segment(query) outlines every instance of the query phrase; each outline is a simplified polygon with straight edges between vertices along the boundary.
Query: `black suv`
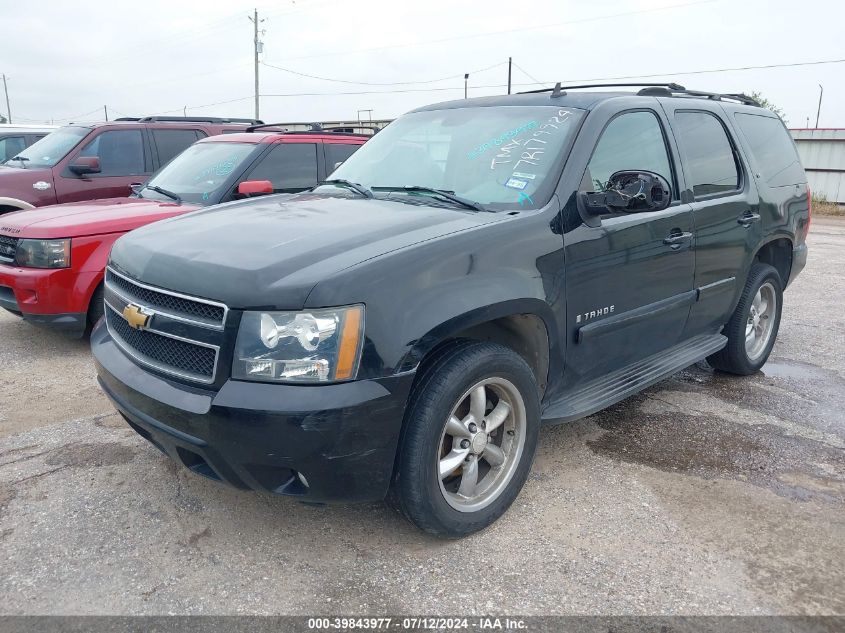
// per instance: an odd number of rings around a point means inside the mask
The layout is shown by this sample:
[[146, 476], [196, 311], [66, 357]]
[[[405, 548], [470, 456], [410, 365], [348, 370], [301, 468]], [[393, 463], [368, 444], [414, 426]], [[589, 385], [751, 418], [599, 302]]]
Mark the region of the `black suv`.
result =
[[461, 536], [488, 526], [508, 508], [525, 482], [534, 456], [541, 422], [571, 421], [606, 407], [703, 358], [727, 373], [750, 374], [764, 365], [778, 334], [783, 290], [804, 266], [810, 215], [808, 187], [793, 143], [780, 119], [743, 95], [707, 94], [669, 84], [645, 86], [637, 92], [593, 92], [568, 88], [450, 102], [418, 109], [394, 121], [347, 160], [326, 183], [306, 193], [235, 202], [147, 226], [119, 239], [112, 250], [105, 288], [105, 317], [91, 337], [101, 385], [134, 430], [168, 455], [199, 474], [242, 488], [264, 490], [312, 501], [389, 499], [417, 526], [436, 535]]

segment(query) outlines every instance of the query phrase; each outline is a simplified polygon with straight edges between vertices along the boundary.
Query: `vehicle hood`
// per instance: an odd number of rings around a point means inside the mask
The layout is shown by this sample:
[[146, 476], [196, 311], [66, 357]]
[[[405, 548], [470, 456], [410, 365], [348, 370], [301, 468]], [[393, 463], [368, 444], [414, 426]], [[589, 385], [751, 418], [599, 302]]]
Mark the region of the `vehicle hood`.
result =
[[49, 239], [87, 236], [113, 233], [126, 232], [156, 221], [179, 215], [198, 209], [195, 205], [178, 204], [137, 198], [114, 198], [49, 206], [14, 212], [0, 216], [0, 234], [12, 235], [16, 237]]
[[291, 196], [276, 196], [212, 207], [186, 217], [176, 218], [143, 228], [119, 239], [112, 248], [111, 263], [126, 274], [149, 284], [191, 295], [221, 301], [233, 308], [259, 308], [300, 309], [315, 284], [340, 271], [370, 259], [422, 242], [501, 220], [500, 214], [418, 205], [380, 199], [347, 198], [310, 194]]

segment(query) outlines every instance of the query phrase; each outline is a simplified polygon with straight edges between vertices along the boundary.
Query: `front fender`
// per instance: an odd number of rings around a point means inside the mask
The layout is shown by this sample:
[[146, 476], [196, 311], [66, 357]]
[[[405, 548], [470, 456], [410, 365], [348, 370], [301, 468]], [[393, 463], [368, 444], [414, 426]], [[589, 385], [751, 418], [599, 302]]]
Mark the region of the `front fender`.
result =
[[18, 210], [25, 210], [34, 209], [35, 207], [31, 204], [25, 201], [16, 198], [6, 197], [0, 197], [0, 207], [13, 207]]
[[366, 339], [359, 374], [362, 379], [382, 377], [411, 370], [441, 341], [474, 326], [507, 316], [529, 314], [540, 318], [545, 326], [550, 350], [549, 374], [559, 370], [563, 355], [559, 333], [565, 331], [565, 301], [562, 238], [554, 229], [555, 212], [536, 212], [504, 219], [497, 222], [422, 243], [363, 262], [317, 284], [308, 297], [306, 308], [364, 303], [366, 307], [365, 324]]

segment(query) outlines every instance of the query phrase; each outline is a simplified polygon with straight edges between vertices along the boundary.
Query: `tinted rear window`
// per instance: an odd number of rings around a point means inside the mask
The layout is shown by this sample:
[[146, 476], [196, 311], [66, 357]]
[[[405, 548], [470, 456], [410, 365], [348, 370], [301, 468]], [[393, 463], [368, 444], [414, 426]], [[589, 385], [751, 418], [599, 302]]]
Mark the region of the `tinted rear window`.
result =
[[749, 145], [757, 166], [765, 182], [772, 187], [792, 185], [806, 182], [806, 177], [793, 143], [781, 121], [775, 118], [750, 114], [736, 113], [736, 120]]
[[170, 130], [164, 129], [154, 129], [152, 132], [157, 147], [160, 164], [163, 165], [170, 161], [173, 157], [180, 153], [199, 138], [198, 134], [195, 130], [177, 129]]
[[691, 183], [695, 197], [730, 192], [738, 189], [740, 184], [740, 176], [734, 156], [733, 149], [722, 124], [716, 116], [702, 111], [681, 111], [676, 114], [676, 124], [681, 150], [684, 155], [688, 171], [687, 178]]

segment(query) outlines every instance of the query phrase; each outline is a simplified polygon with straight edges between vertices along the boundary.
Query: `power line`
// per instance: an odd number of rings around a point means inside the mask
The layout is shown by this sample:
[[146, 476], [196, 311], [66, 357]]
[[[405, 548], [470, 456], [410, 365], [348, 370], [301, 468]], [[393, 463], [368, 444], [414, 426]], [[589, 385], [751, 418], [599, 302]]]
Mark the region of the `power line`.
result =
[[520, 66], [514, 62], [513, 65], [525, 75], [534, 82], [538, 84], [544, 83], [539, 81]]
[[697, 0], [693, 2], [610, 14], [554, 23], [549, 23], [503, 30], [478, 33], [436, 39], [375, 47], [313, 54], [284, 58], [280, 61], [287, 61], [316, 58], [359, 53], [436, 44], [469, 39], [551, 28], [562, 26], [585, 23], [620, 17], [625, 17], [676, 9], [717, 2], [720, 0]]
[[[669, 76], [691, 75], [764, 69], [796, 67], [828, 64], [845, 63], [845, 59], [832, 59], [789, 63], [714, 69], [705, 69], [677, 72], [668, 72], [643, 75], [583, 78], [570, 78], [569, 82], [614, 81]], [[448, 87], [406, 88], [392, 90], [327, 92], [312, 92], [261, 94], [261, 97], [285, 98], [290, 97], [334, 96], [357, 95], [391, 94], [457, 91], [463, 90], [463, 86], [446, 86]], [[197, 109], [245, 101], [255, 98], [251, 95], [243, 97], [199, 105], [187, 106], [187, 109]], [[505, 83], [469, 86], [473, 89], [490, 89], [507, 87]], [[80, 115], [63, 119], [52, 119], [58, 121], [70, 121], [101, 111], [99, 107], [90, 112]], [[515, 86], [534, 86], [540, 84], [554, 84], [556, 81], [535, 81], [528, 83], [516, 83]], [[178, 108], [153, 113], [153, 115], [159, 115], [183, 112], [184, 105]], [[22, 120], [37, 120], [17, 117]]]
[[[595, 78], [571, 78], [566, 80], [567, 82], [604, 81], [651, 78], [656, 77], [708, 74], [716, 73], [766, 69], [794, 67], [840, 63], [845, 62], [845, 59], [834, 59], [832, 60], [821, 60], [802, 62], [737, 67], [676, 72], [666, 72], [638, 75]], [[555, 81], [535, 81], [532, 84], [519, 84], [522, 85], [545, 85], [557, 83]]]
[[[262, 62], [264, 66], [299, 76], [314, 79], [330, 82], [347, 84], [373, 86], [395, 86], [437, 83], [439, 82], [463, 77], [465, 73], [462, 73], [436, 79], [398, 82], [370, 82], [346, 80], [312, 75]], [[509, 62], [502, 62], [480, 69], [468, 72], [475, 74], [487, 71], [507, 64]]]

